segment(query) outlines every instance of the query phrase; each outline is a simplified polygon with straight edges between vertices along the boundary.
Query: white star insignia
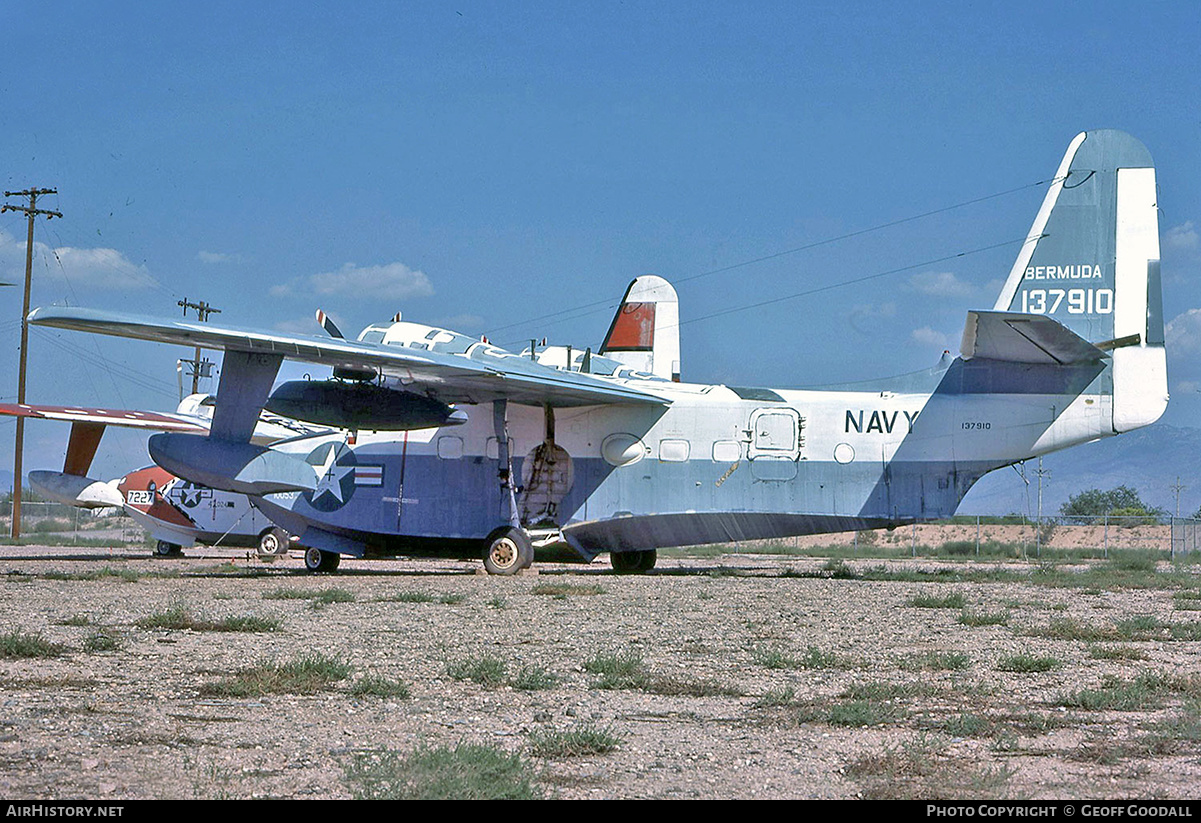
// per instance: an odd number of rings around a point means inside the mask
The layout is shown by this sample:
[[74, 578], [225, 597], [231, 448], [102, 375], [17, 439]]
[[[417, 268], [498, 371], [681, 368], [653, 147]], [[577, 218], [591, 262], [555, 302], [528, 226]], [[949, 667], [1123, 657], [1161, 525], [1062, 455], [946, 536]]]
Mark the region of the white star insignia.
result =
[[353, 466], [338, 465], [337, 460], [337, 447], [331, 444], [322, 464], [313, 466], [317, 477], [317, 485], [313, 493], [313, 501], [326, 494], [331, 494], [341, 505], [346, 502], [342, 492], [342, 479], [354, 471]]

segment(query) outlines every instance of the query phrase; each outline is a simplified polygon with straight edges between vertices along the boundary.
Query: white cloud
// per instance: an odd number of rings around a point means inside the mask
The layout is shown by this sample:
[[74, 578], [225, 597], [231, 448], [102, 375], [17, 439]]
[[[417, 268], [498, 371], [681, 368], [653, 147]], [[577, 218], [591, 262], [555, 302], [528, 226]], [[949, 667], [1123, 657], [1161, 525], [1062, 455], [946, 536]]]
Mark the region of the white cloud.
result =
[[135, 265], [116, 250], [108, 248], [82, 249], [65, 247], [55, 250], [66, 276], [78, 283], [105, 289], [134, 289], [151, 288], [158, 285], [144, 265]]
[[1201, 353], [1201, 309], [1190, 309], [1171, 320], [1165, 327], [1165, 340], [1167, 349], [1172, 355], [1191, 354]]
[[[74, 287], [86, 287], [107, 290], [128, 290], [150, 288], [159, 285], [145, 266], [133, 263], [117, 250], [109, 248], [84, 248], [64, 247], [52, 249], [44, 244], [34, 242], [34, 256], [48, 262], [53, 275], [64, 275]], [[25, 243], [0, 230], [0, 271], [10, 282], [22, 282], [24, 275]]]
[[953, 339], [948, 335], [927, 326], [916, 329], [911, 332], [911, 339], [918, 344], [925, 346], [935, 346], [947, 350], [953, 349]]
[[977, 290], [973, 286], [958, 279], [954, 273], [929, 271], [915, 274], [910, 279], [909, 284], [911, 288], [923, 294], [940, 297], [967, 297], [975, 295]]
[[402, 263], [397, 262], [382, 265], [359, 267], [352, 263], [345, 263], [338, 271], [320, 273], [295, 279], [285, 284], [278, 285], [269, 290], [272, 296], [280, 297], [304, 294], [327, 296], [339, 295], [371, 300], [387, 299], [398, 300], [432, 295], [434, 290], [427, 276], [421, 271], [411, 269]]
[[859, 304], [853, 305], [847, 319], [848, 325], [861, 335], [870, 336], [878, 331], [878, 321], [884, 318], [891, 318], [897, 315], [897, 305], [891, 301], [879, 305], [873, 304]]
[[1168, 246], [1179, 249], [1195, 249], [1201, 246], [1201, 237], [1191, 220], [1168, 230], [1165, 235], [1165, 241]]

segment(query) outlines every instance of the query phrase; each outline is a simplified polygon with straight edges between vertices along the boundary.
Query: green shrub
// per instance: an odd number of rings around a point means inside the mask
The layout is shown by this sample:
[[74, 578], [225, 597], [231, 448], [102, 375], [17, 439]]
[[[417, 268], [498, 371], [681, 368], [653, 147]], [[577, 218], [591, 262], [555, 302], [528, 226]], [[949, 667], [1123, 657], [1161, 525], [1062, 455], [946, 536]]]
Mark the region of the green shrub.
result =
[[535, 786], [533, 770], [519, 754], [509, 754], [490, 745], [462, 744], [455, 747], [422, 748], [409, 754], [387, 751], [357, 754], [345, 774], [355, 799], [436, 799], [459, 800], [540, 799], [545, 795]]

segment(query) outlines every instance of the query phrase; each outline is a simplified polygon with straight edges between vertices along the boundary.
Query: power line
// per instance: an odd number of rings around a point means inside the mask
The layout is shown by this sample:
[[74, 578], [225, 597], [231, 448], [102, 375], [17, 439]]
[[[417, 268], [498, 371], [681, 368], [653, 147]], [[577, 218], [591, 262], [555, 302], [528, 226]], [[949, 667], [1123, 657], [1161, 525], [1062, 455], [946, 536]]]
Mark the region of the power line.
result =
[[88, 363], [104, 369], [108, 372], [111, 378], [120, 377], [142, 388], [173, 397], [175, 392], [163, 387], [169, 385], [164, 381], [159, 381], [148, 377], [142, 372], [126, 367], [99, 354], [93, 354], [86, 349], [66, 342], [52, 333], [42, 329], [34, 329], [35, 334], [44, 341]]
[[1024, 237], [1000, 242], [905, 266], [824, 285], [776, 298], [727, 309], [680, 322], [681, 326], [717, 317], [754, 309], [884, 277], [1000, 248], [1024, 242], [1029, 238]]
[[[882, 223], [788, 249], [684, 277], [673, 279], [673, 284], [677, 285], [728, 272], [875, 232], [912, 222], [943, 213], [988, 201], [1036, 187], [1052, 184], [1066, 178], [1052, 178], [1031, 183], [903, 218]], [[589, 314], [604, 307], [613, 305], [611, 299], [604, 299], [493, 328], [490, 332], [494, 334], [516, 327], [566, 315], [577, 311]]]

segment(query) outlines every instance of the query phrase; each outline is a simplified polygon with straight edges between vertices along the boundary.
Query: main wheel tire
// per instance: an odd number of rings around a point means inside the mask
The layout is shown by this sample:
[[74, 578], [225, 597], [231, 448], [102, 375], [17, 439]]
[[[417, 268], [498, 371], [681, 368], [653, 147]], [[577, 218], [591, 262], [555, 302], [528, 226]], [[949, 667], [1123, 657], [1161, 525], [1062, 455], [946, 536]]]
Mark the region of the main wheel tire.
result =
[[287, 532], [278, 527], [271, 527], [260, 534], [259, 539], [258, 552], [260, 556], [274, 556], [286, 554], [290, 544], [290, 538]]
[[657, 551], [652, 549], [643, 551], [615, 552], [610, 552], [610, 560], [614, 572], [620, 574], [638, 574], [647, 572], [654, 568], [657, 558]]
[[164, 557], [178, 556], [182, 554], [182, 550], [181, 545], [162, 540], [158, 540], [156, 545], [155, 552], [157, 556]]
[[534, 555], [532, 543], [524, 530], [510, 526], [502, 526], [494, 530], [485, 538], [484, 565], [488, 574], [505, 575], [513, 575], [530, 565], [533, 561]]
[[628, 574], [637, 573], [640, 569], [641, 552], [610, 552], [610, 561], [614, 572], [618, 574]]
[[312, 572], [334, 572], [340, 564], [340, 554], [333, 552], [328, 552], [312, 547], [305, 548], [304, 558], [306, 569]]
[[657, 550], [651, 549], [640, 552], [639, 572], [643, 573], [651, 571], [655, 567], [657, 560]]

